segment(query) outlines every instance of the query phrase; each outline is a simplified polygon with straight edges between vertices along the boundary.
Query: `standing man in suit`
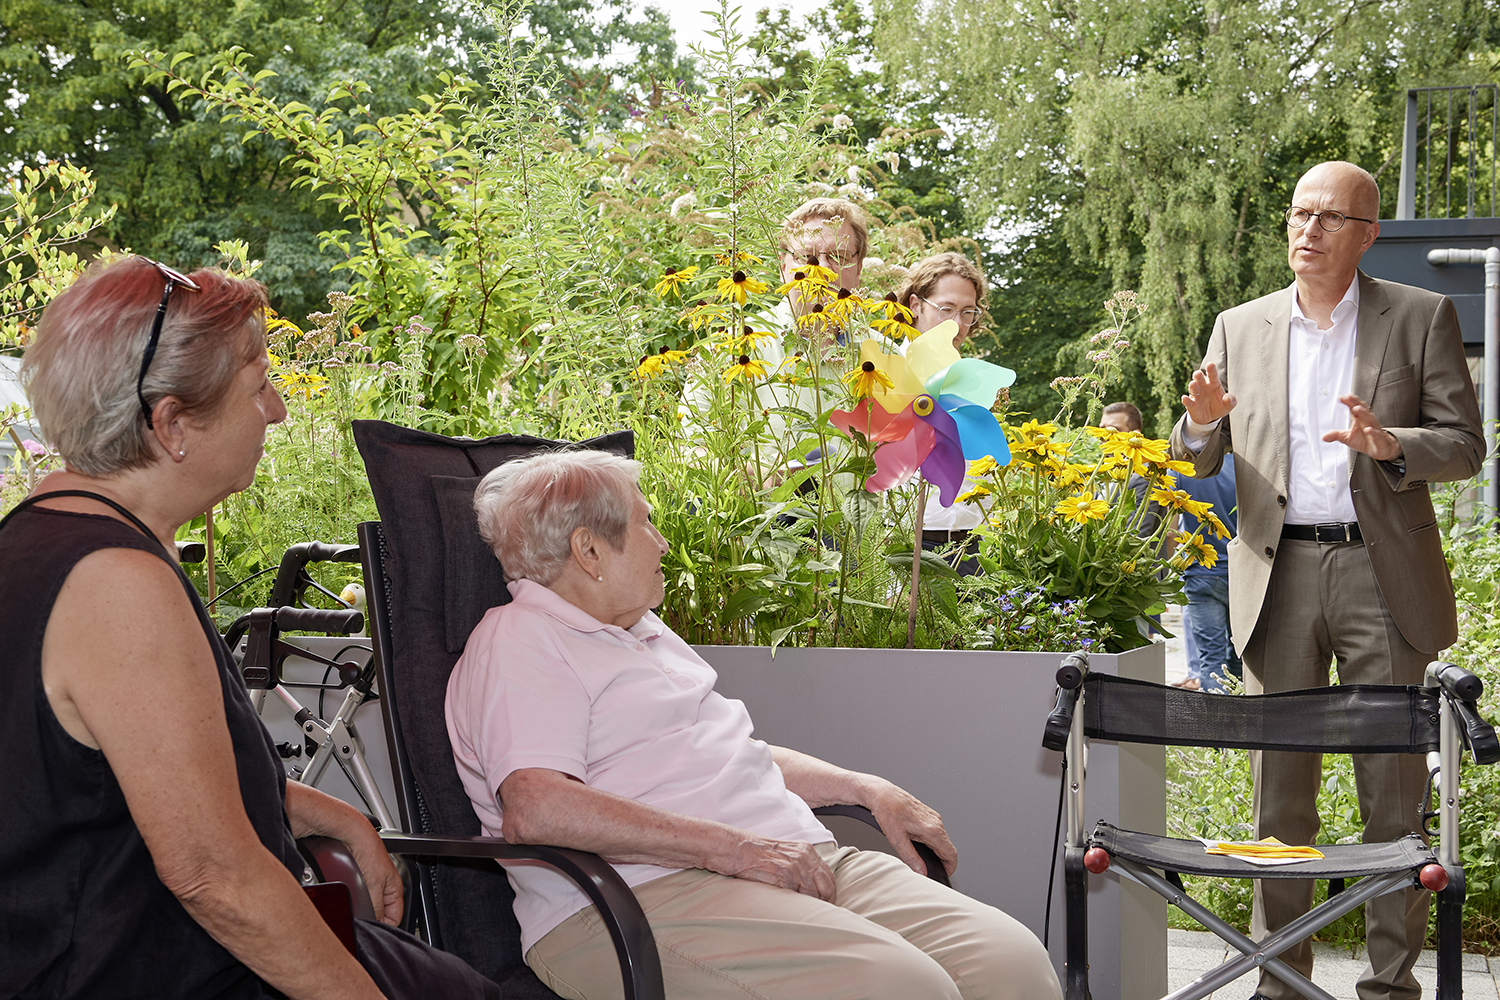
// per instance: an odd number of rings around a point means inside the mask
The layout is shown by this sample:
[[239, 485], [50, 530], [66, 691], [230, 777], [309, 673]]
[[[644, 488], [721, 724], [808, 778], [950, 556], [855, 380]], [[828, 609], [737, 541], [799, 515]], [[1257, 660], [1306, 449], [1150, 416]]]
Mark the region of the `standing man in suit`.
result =
[[[1202, 366], [1193, 374], [1171, 442], [1174, 456], [1195, 462], [1198, 477], [1215, 474], [1226, 450], [1236, 455], [1239, 534], [1229, 545], [1231, 631], [1246, 668], [1246, 692], [1257, 694], [1327, 685], [1332, 660], [1343, 683], [1419, 684], [1426, 663], [1456, 639], [1456, 610], [1428, 484], [1473, 476], [1484, 454], [1480, 417], [1453, 304], [1442, 295], [1369, 277], [1358, 270], [1358, 261], [1378, 236], [1379, 189], [1370, 174], [1351, 163], [1327, 161], [1300, 178], [1286, 214], [1292, 286], [1224, 312], [1217, 319]], [[1357, 986], [1361, 1000], [1415, 1000], [1421, 991], [1411, 971], [1426, 933], [1428, 894], [1421, 889], [1386, 895], [1365, 905], [1370, 968]], [[1317, 755], [1268, 752], [1253, 757], [1255, 836], [1309, 845], [1320, 827], [1315, 803], [1322, 765]], [[1424, 787], [1423, 761], [1410, 755], [1367, 755], [1354, 758], [1365, 840], [1384, 841], [1417, 830]], [[1259, 939], [1311, 907], [1312, 881], [1258, 880], [1251, 933]], [[1290, 1000], [1298, 994], [1266, 972], [1255, 997]], [[1311, 975], [1311, 946], [1305, 941], [1280, 956], [1301, 973]]]

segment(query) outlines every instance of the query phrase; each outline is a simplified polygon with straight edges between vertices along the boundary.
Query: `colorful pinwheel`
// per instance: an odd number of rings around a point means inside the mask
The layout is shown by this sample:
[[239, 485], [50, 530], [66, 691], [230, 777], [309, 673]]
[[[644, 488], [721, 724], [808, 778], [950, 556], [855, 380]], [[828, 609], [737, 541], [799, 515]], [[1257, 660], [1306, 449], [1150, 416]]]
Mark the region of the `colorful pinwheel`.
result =
[[861, 362], [869, 361], [892, 380], [892, 389], [879, 385], [851, 411], [832, 411], [829, 421], [847, 433], [857, 432], [879, 446], [874, 455], [877, 471], [866, 481], [866, 489], [876, 493], [906, 482], [918, 471], [938, 488], [941, 505], [951, 506], [962, 488], [966, 461], [992, 456], [999, 465], [1009, 464], [1010, 452], [1005, 436], [989, 409], [1000, 390], [1016, 380], [1014, 371], [984, 361], [961, 358], [953, 345], [957, 324], [948, 320], [910, 342], [905, 356], [884, 353], [876, 340], [866, 338], [861, 345]]

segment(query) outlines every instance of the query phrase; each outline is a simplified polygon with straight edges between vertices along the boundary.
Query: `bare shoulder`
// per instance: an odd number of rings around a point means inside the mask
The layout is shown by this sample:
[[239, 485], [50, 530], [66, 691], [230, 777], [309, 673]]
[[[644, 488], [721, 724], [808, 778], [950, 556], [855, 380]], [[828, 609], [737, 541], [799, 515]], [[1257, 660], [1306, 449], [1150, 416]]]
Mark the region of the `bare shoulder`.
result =
[[100, 713], [118, 710], [142, 697], [191, 698], [209, 692], [217, 682], [216, 671], [201, 669], [213, 660], [210, 646], [176, 571], [159, 556], [137, 549], [109, 548], [90, 553], [73, 568], [59, 592], [47, 624], [42, 651], [42, 672], [48, 700], [62, 725], [76, 739], [92, 747], [100, 747], [96, 725], [86, 720], [90, 707]]

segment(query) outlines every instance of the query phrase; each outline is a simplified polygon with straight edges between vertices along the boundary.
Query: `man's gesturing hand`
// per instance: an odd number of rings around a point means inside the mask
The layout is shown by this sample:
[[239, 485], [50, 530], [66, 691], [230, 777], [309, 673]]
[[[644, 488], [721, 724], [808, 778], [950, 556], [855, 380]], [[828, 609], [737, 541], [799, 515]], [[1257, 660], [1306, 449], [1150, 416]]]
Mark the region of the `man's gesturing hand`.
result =
[[1211, 424], [1228, 414], [1236, 404], [1236, 398], [1224, 390], [1214, 363], [1210, 362], [1202, 368], [1195, 371], [1189, 385], [1187, 395], [1181, 396], [1181, 401], [1191, 420], [1201, 425]]
[[798, 841], [779, 840], [747, 834], [733, 860], [727, 861], [724, 867], [715, 869], [722, 874], [785, 888], [830, 902], [834, 902], [835, 880], [831, 869], [811, 844]]
[[1405, 450], [1395, 436], [1385, 429], [1360, 397], [1351, 394], [1340, 397], [1340, 401], [1349, 408], [1351, 421], [1348, 429], [1343, 431], [1332, 431], [1324, 434], [1322, 439], [1326, 442], [1340, 441], [1351, 448], [1369, 455], [1379, 461], [1389, 461], [1400, 457]]

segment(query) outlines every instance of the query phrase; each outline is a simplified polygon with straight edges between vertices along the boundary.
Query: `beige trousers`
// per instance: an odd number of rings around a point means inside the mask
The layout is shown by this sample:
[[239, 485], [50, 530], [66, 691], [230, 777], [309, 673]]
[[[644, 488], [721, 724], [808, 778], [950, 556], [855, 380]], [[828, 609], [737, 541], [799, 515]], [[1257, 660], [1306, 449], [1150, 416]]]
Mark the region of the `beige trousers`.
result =
[[[1336, 662], [1339, 682], [1349, 684], [1419, 684], [1432, 655], [1409, 646], [1393, 622], [1379, 590], [1363, 543], [1328, 544], [1282, 539], [1261, 616], [1243, 654], [1247, 694], [1255, 694], [1327, 686], [1330, 663]], [[1411, 972], [1425, 938], [1430, 893], [1412, 888], [1386, 895], [1365, 904], [1369, 968], [1356, 987], [1360, 1000], [1416, 1000], [1422, 991]], [[1275, 836], [1288, 844], [1314, 844], [1320, 825], [1315, 802], [1321, 782], [1321, 754], [1266, 752], [1253, 754], [1255, 837]], [[1364, 842], [1388, 841], [1419, 830], [1426, 771], [1422, 757], [1408, 754], [1355, 755], [1354, 764]], [[1312, 908], [1313, 880], [1256, 880], [1251, 935], [1257, 940]], [[1305, 941], [1280, 955], [1292, 968], [1310, 977], [1313, 963], [1310, 943]], [[1267, 972], [1262, 974], [1259, 992], [1274, 1000], [1301, 996]]]
[[[1060, 986], [1047, 955], [1036, 936], [1009, 915], [914, 873], [893, 856], [827, 844], [817, 848], [836, 874], [837, 895], [834, 904], [782, 889], [695, 869], [680, 871], [634, 888], [650, 922], [661, 957], [668, 1000], [781, 999], [789, 1000], [925, 1000], [993, 998], [1012, 1000], [1062, 1000]], [[622, 997], [621, 978], [611, 939], [592, 906], [569, 918], [538, 941], [526, 955], [528, 964], [551, 989], [570, 1000], [598, 1000]]]

